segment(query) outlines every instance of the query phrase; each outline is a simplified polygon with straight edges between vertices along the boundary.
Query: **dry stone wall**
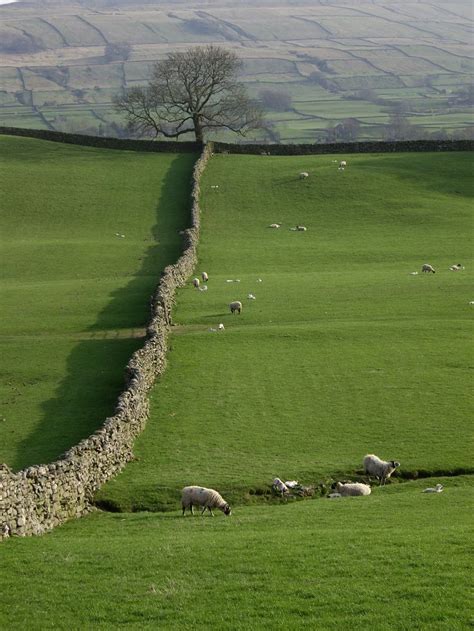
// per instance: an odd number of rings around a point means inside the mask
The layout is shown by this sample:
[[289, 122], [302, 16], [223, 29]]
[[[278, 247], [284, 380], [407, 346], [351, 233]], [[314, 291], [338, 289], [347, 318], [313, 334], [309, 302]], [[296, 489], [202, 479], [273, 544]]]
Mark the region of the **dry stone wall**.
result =
[[107, 419], [101, 428], [65, 453], [59, 460], [47, 465], [32, 466], [18, 472], [13, 472], [5, 465], [0, 464], [0, 540], [12, 535], [24, 536], [41, 534], [70, 519], [81, 516], [91, 510], [94, 493], [107, 481], [117, 474], [133, 457], [134, 440], [144, 428], [149, 414], [148, 393], [156, 378], [164, 371], [166, 364], [167, 339], [171, 324], [170, 316], [177, 288], [184, 285], [196, 265], [200, 222], [199, 196], [201, 175], [211, 154], [211, 147], [207, 146], [195, 166], [193, 174], [191, 227], [184, 232], [184, 252], [176, 263], [165, 268], [155, 293], [152, 298], [152, 313], [143, 347], [134, 353], [127, 366], [125, 388], [118, 400], [115, 415]]

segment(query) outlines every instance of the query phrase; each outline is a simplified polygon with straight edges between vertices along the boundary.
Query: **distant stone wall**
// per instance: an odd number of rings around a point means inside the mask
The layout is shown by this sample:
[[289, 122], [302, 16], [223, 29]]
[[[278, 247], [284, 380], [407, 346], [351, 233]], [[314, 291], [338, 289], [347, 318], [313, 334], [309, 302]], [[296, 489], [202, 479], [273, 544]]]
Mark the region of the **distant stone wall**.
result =
[[165, 268], [155, 293], [152, 298], [152, 312], [144, 346], [133, 354], [127, 366], [125, 389], [118, 399], [115, 415], [107, 419], [101, 428], [65, 453], [59, 460], [47, 465], [32, 466], [14, 474], [6, 465], [0, 465], [0, 540], [11, 535], [37, 535], [49, 530], [69, 519], [81, 516], [89, 511], [94, 494], [104, 483], [120, 472], [133, 457], [134, 440], [144, 428], [149, 414], [148, 394], [157, 377], [163, 373], [166, 365], [167, 339], [170, 327], [170, 316], [177, 288], [184, 285], [196, 265], [200, 220], [199, 200], [201, 175], [211, 154], [210, 147], [204, 149], [194, 168], [193, 177], [191, 227], [184, 232], [184, 252], [176, 263]]

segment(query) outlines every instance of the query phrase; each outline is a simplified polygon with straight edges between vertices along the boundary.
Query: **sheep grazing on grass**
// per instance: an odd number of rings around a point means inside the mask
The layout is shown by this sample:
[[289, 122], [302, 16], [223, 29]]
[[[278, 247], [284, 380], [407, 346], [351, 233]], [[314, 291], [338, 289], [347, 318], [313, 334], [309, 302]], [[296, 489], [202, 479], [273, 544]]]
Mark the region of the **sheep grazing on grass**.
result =
[[458, 263], [453, 265], [449, 268], [452, 271], [459, 271], [464, 269], [464, 267], [462, 264]]
[[305, 179], [309, 177], [309, 173], [305, 172], [301, 172], [299, 175], [300, 180], [301, 179]]
[[435, 269], [429, 264], [423, 264], [421, 271], [425, 273], [435, 273]]
[[442, 492], [444, 487], [443, 486], [442, 484], [436, 484], [435, 488], [431, 487], [427, 488], [423, 490], [423, 493], [438, 493]]
[[268, 226], [268, 227], [273, 229], [277, 229], [281, 227], [281, 224], [277, 223], [273, 223]]
[[198, 278], [193, 278], [192, 283], [195, 288], [199, 288], [200, 286], [200, 282]]
[[208, 278], [209, 278], [207, 273], [206, 272], [202, 272], [201, 275], [203, 283], [204, 282], [208, 282]]
[[296, 228], [297, 231], [307, 231], [307, 228], [305, 226], [301, 225], [297, 225]]
[[229, 306], [230, 310], [233, 315], [236, 311], [239, 314], [241, 314], [242, 308], [242, 303], [239, 301], [234, 301], [229, 304]]
[[396, 461], [386, 461], [382, 460], [375, 455], [369, 454], [364, 457], [363, 464], [365, 473], [370, 476], [373, 476], [380, 480], [380, 485], [385, 484], [386, 481], [400, 465], [400, 463]]
[[231, 515], [231, 509], [229, 505], [216, 490], [198, 486], [189, 486], [183, 488], [181, 501], [182, 507], [182, 514], [185, 515], [185, 510], [189, 507], [191, 514], [194, 514], [193, 506], [202, 507], [201, 515], [208, 509], [212, 516], [213, 514], [212, 509], [216, 508], [220, 510], [226, 515]]
[[337, 482], [335, 489], [336, 492], [343, 496], [366, 496], [371, 494], [371, 487], [366, 484], [355, 482], [357, 483], [345, 483]]
[[341, 160], [339, 164], [339, 168], [341, 168], [341, 169], [346, 167], [347, 166], [347, 162], [345, 160]]
[[224, 331], [225, 329], [223, 322], [222, 324], [221, 322], [218, 326], [218, 330], [220, 331]]

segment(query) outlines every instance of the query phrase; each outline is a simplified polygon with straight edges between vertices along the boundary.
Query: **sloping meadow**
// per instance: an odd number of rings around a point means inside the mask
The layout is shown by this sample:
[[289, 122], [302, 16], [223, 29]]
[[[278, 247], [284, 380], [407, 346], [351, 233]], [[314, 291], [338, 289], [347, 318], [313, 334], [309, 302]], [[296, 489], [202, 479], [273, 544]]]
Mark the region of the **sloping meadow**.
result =
[[[179, 292], [167, 372], [153, 390], [151, 420], [136, 445], [137, 460], [98, 494], [101, 503], [119, 510], [172, 510], [179, 507], [179, 488], [191, 483], [218, 488], [228, 500], [241, 503], [268, 492], [272, 478], [298, 479], [303, 485], [358, 474], [366, 452], [401, 461], [401, 475], [448, 474], [471, 470], [469, 403], [472, 264], [470, 260], [470, 154], [457, 152], [450, 154], [349, 155], [345, 170], [338, 170], [339, 156], [276, 157], [216, 155], [210, 162], [202, 180], [202, 226], [199, 270], [209, 273], [208, 291], [198, 291], [190, 285]], [[235, 299], [243, 303], [242, 315], [231, 315], [227, 305]], [[432, 264], [437, 274], [420, 273], [424, 262]], [[467, 269], [452, 273], [449, 266], [461, 262]], [[301, 171], [310, 173], [307, 179], [298, 178]], [[267, 227], [274, 222], [282, 225], [277, 230]], [[306, 232], [290, 229], [304, 224]], [[225, 331], [212, 331], [224, 323]]]

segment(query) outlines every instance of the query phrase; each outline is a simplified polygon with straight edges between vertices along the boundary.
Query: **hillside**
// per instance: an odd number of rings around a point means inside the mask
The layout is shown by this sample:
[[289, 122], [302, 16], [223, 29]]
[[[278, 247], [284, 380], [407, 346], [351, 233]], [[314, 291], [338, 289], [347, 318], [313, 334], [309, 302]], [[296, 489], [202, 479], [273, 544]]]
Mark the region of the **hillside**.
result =
[[[286, 94], [286, 104], [273, 106], [271, 93], [269, 119], [274, 124], [266, 139], [297, 142], [322, 140], [340, 132], [362, 138], [380, 138], [393, 110], [401, 111], [408, 122], [421, 127], [409, 133], [426, 136], [440, 130], [461, 135], [472, 125], [472, 98], [465, 91], [472, 77], [472, 17], [468, 0], [455, 0], [447, 7], [445, 2], [379, 1], [375, 3], [336, 0], [330, 4], [311, 2], [216, 2], [160, 2], [139, 4], [123, 2], [44, 2], [7, 5], [0, 7], [0, 124], [112, 135], [123, 135], [122, 120], [112, 108], [111, 98], [118, 90], [145, 82], [151, 64], [169, 51], [209, 42], [228, 46], [244, 59], [243, 78], [253, 95], [261, 99], [264, 92]], [[347, 127], [327, 132], [344, 121]]]
[[182, 240], [177, 231], [188, 225], [188, 186], [195, 155], [146, 154], [80, 147], [24, 138], [0, 137], [2, 188], [1, 246], [2, 252], [2, 313], [0, 357], [2, 413], [0, 420], [0, 460], [15, 469], [51, 461], [100, 426], [113, 411], [124, 381], [124, 368], [132, 353], [141, 345], [149, 315], [148, 303], [163, 268], [178, 257]]

